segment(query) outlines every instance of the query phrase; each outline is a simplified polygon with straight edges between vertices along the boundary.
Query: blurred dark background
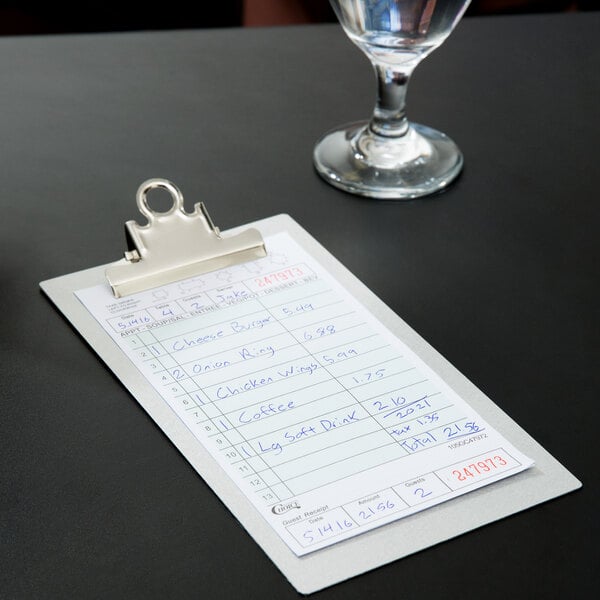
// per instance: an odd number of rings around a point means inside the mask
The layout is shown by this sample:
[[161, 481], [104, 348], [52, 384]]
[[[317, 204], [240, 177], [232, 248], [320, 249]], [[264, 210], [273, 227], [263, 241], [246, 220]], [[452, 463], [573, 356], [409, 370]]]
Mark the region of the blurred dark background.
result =
[[[0, 1], [0, 35], [24, 35], [89, 32], [248, 26], [265, 26], [334, 21], [334, 17], [327, 0], [230, 0], [194, 2], [178, 0], [171, 0], [168, 5], [130, 2], [88, 2], [76, 4], [59, 2], [38, 2], [34, 1], [4, 2]], [[600, 0], [473, 0], [466, 15], [485, 15], [519, 13], [594, 10], [599, 10]]]

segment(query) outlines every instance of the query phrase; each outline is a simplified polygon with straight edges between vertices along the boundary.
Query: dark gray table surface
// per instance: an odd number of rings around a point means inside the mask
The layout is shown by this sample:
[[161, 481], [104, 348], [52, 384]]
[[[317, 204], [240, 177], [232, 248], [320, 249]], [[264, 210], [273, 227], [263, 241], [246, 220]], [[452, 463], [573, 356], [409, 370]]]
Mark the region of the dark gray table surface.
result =
[[600, 13], [465, 19], [446, 43], [417, 69], [409, 93], [410, 118], [442, 129], [460, 144], [467, 161], [460, 180], [443, 195], [405, 203], [367, 201], [330, 188], [312, 171], [311, 154], [315, 140], [331, 126], [369, 116], [375, 86], [368, 62], [336, 26], [324, 26], [0, 39], [0, 341], [2, 368], [0, 379], [0, 598], [295, 598], [296, 592], [117, 380], [37, 289], [41, 280], [119, 259], [124, 246], [122, 222], [135, 217], [134, 190], [147, 177], [167, 177], [181, 186], [188, 203], [205, 200], [215, 222], [223, 229], [280, 212], [289, 213], [583, 482], [583, 489], [328, 589], [315, 598], [586, 598], [598, 587], [598, 238]]

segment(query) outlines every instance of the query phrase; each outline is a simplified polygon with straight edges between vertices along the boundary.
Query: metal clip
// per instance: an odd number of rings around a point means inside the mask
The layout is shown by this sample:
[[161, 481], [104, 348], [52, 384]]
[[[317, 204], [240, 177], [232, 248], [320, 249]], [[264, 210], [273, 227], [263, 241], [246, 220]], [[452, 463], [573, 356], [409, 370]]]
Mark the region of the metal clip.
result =
[[[116, 298], [197, 275], [267, 256], [262, 235], [255, 229], [248, 229], [234, 236], [222, 237], [219, 230], [213, 223], [203, 203], [195, 204], [193, 213], [186, 213], [184, 209], [183, 196], [178, 188], [167, 179], [150, 179], [141, 184], [137, 192], [136, 201], [141, 213], [149, 222], [142, 226], [133, 220], [125, 223], [128, 250], [123, 259], [106, 268], [106, 276]], [[166, 189], [172, 196], [173, 204], [169, 210], [163, 213], [154, 212], [148, 205], [146, 193], [155, 188]]]

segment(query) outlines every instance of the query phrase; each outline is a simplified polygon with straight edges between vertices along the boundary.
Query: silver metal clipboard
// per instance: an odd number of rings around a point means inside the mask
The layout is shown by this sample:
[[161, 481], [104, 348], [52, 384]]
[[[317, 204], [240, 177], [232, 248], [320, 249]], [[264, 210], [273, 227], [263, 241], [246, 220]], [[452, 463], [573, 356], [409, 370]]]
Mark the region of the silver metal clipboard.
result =
[[[238, 488], [147, 381], [112, 341], [74, 294], [76, 290], [106, 283], [106, 265], [48, 280], [39, 285], [106, 363], [297, 590], [306, 595], [401, 558], [579, 488], [582, 484], [519, 426], [355, 277], [288, 215], [279, 215], [249, 224], [263, 237], [285, 231], [301, 245], [393, 333], [404, 341], [488, 422], [523, 452], [535, 460], [535, 466], [521, 473], [455, 499], [300, 558], [295, 556], [273, 529], [266, 523]], [[239, 235], [249, 227], [245, 226], [227, 232], [227, 237]]]

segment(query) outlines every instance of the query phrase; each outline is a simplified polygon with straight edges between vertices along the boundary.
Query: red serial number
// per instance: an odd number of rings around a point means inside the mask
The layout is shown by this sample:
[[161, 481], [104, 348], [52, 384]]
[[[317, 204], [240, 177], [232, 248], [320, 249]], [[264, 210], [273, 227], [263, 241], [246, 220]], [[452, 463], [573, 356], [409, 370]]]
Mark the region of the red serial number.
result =
[[272, 273], [263, 277], [254, 279], [259, 288], [290, 280], [299, 277], [304, 276], [303, 270], [299, 267], [294, 267], [277, 272]]
[[486, 458], [470, 464], [460, 469], [456, 469], [452, 471], [452, 475], [456, 477], [458, 481], [465, 481], [469, 478], [473, 478], [490, 472], [499, 468], [507, 465], [507, 461], [502, 456], [496, 455], [494, 457]]

